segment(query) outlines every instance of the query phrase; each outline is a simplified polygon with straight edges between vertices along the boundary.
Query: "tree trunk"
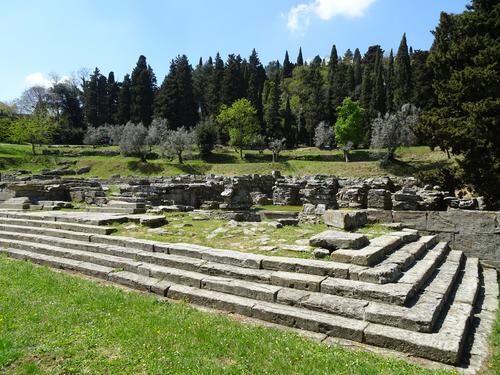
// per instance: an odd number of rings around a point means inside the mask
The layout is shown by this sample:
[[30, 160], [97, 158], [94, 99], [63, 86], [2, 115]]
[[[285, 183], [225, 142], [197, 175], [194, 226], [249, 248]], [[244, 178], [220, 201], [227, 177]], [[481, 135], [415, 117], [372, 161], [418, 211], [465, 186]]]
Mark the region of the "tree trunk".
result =
[[345, 162], [349, 162], [349, 151], [347, 150], [343, 150]]
[[33, 143], [31, 144], [32, 148], [32, 155], [35, 156], [36, 154], [35, 143]]
[[273, 150], [272, 155], [272, 163], [275, 163], [276, 159], [275, 157], [275, 153]]
[[448, 159], [452, 159], [451, 158], [448, 148], [446, 148], [446, 152], [447, 156]]
[[178, 158], [179, 164], [183, 164], [183, 161], [182, 152], [178, 152]]
[[242, 161], [243, 157], [243, 149], [241, 148], [239, 149], [240, 153], [240, 158]]

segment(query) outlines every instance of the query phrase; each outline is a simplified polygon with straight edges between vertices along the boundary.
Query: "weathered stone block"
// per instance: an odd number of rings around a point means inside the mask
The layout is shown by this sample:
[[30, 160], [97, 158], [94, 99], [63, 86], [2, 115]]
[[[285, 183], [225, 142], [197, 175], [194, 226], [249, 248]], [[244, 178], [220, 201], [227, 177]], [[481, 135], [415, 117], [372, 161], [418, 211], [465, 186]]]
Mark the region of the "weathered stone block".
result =
[[360, 234], [328, 230], [318, 234], [314, 236], [310, 239], [310, 245], [316, 247], [320, 247], [325, 248], [330, 250], [334, 250], [343, 248], [350, 249], [359, 249], [364, 246], [368, 245], [369, 242], [367, 237]]
[[427, 230], [427, 212], [423, 211], [393, 211], [392, 215], [394, 220], [392, 221], [402, 223], [406, 227], [413, 228], [419, 230]]
[[389, 190], [383, 189], [371, 189], [368, 191], [367, 202], [367, 208], [376, 208], [386, 210], [390, 210], [392, 207], [392, 203], [391, 194]]
[[346, 230], [354, 230], [358, 228], [362, 227], [367, 224], [367, 217], [366, 212], [362, 211], [350, 211], [330, 210], [326, 210], [323, 216], [324, 223], [328, 226], [330, 226]]

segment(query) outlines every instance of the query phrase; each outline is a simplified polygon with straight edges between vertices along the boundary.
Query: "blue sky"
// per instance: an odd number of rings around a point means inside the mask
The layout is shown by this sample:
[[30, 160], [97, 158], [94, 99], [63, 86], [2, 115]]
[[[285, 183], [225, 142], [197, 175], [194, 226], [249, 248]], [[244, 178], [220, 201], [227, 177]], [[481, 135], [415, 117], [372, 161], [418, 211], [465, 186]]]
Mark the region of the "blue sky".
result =
[[358, 47], [363, 54], [369, 45], [380, 44], [384, 50], [397, 49], [402, 33], [407, 32], [408, 43], [416, 49], [429, 49], [433, 39], [430, 33], [437, 24], [441, 11], [460, 13], [470, 1], [462, 0], [256, 0], [251, 1], [227, 0], [32, 0], [12, 1], [3, 0], [0, 15], [0, 28], [2, 56], [0, 60], [0, 100], [5, 101], [18, 97], [25, 88], [34, 83], [45, 83], [51, 72], [62, 76], [69, 75], [83, 67], [91, 69], [97, 66], [105, 73], [113, 70], [118, 79], [132, 70], [140, 54], [144, 54], [161, 82], [168, 71], [170, 60], [178, 54], [186, 54], [194, 65], [201, 56], [205, 59], [219, 51], [224, 58], [230, 53], [239, 53], [246, 57], [255, 47], [264, 63], [278, 59], [282, 61], [286, 48], [294, 62], [300, 45], [306, 60], [318, 55], [327, 57], [333, 43], [340, 52]]

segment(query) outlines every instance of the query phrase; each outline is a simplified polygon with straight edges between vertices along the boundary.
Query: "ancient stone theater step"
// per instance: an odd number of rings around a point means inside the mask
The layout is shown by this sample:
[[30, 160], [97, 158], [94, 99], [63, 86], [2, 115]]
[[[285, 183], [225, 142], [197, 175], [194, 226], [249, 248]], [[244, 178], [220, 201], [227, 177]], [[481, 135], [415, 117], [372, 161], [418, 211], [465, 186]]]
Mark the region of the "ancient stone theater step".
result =
[[[479, 343], [491, 330], [491, 326], [474, 337], [475, 328], [470, 328], [471, 319], [477, 326], [486, 313], [494, 317], [498, 302], [498, 293], [490, 288], [498, 286], [491, 270], [483, 270], [476, 258], [465, 258], [462, 252], [450, 250], [445, 242], [437, 242], [436, 236], [425, 236], [418, 238], [414, 232], [403, 231], [378, 241], [379, 247], [386, 246], [378, 260], [369, 265], [342, 262], [299, 259], [249, 254], [189, 244], [174, 244], [106, 235], [99, 227], [77, 223], [65, 223], [56, 219], [47, 221], [25, 216], [9, 218], [0, 213], [0, 250], [15, 258], [82, 273], [153, 293], [281, 324], [373, 345], [385, 347], [446, 363], [459, 364], [465, 358], [466, 338]], [[472, 356], [481, 356], [476, 347]]]

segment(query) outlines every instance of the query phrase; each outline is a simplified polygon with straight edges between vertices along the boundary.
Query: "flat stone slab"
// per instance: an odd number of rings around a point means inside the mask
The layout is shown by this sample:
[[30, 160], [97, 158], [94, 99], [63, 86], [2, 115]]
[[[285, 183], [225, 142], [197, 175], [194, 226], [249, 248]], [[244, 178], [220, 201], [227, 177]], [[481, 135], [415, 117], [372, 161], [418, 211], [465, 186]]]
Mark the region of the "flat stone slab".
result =
[[327, 210], [323, 215], [323, 219], [324, 223], [328, 226], [334, 227], [346, 230], [354, 230], [358, 228], [362, 227], [368, 223], [366, 212], [362, 211], [351, 211], [331, 210]]
[[316, 235], [310, 238], [310, 245], [316, 247], [320, 247], [325, 248], [330, 250], [343, 249], [359, 249], [364, 246], [368, 245], [369, 241], [367, 237], [361, 234], [344, 232], [331, 230], [327, 230]]

